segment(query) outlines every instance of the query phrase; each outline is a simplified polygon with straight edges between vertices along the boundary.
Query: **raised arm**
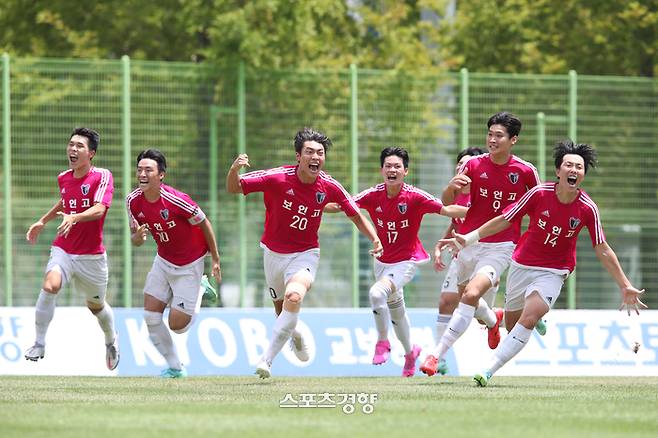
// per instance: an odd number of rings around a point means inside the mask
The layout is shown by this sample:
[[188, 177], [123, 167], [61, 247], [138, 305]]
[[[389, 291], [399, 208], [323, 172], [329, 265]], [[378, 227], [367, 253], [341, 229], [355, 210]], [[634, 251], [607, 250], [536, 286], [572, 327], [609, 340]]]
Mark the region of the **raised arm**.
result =
[[61, 198], [45, 214], [36, 222], [31, 225], [26, 233], [26, 239], [29, 243], [34, 244], [36, 243], [38, 236], [43, 229], [46, 223], [56, 217], [58, 212], [61, 212], [63, 209]]
[[644, 289], [640, 290], [634, 287], [627, 278], [621, 266], [615, 253], [607, 243], [603, 242], [594, 247], [595, 253], [604, 267], [614, 279], [620, 289], [622, 301], [620, 309], [626, 308], [629, 316], [632, 309], [639, 315], [640, 307], [646, 309], [646, 305], [640, 301], [640, 296], [644, 291]]
[[461, 173], [456, 175], [455, 175], [444, 189], [442, 193], [441, 200], [444, 206], [453, 204], [456, 197], [459, 192], [466, 186], [470, 184], [471, 180], [465, 173]]
[[237, 194], [242, 193], [241, 184], [240, 186], [239, 170], [243, 167], [250, 167], [248, 156], [247, 154], [240, 154], [235, 160], [232, 164], [227, 174], [226, 181], [226, 188], [229, 193]]

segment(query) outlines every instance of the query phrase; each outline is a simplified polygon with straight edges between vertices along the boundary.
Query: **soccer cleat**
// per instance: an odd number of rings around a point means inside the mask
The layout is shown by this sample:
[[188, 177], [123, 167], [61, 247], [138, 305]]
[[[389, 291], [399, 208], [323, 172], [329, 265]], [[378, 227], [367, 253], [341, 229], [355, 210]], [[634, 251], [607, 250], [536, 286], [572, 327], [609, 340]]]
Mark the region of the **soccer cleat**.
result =
[[109, 370], [114, 370], [118, 365], [120, 358], [119, 348], [118, 343], [118, 337], [115, 333], [115, 340], [110, 344], [106, 344], [106, 365]]
[[441, 359], [438, 363], [437, 372], [442, 375], [446, 375], [449, 371], [449, 369], [447, 363], [445, 359]]
[[33, 346], [26, 350], [25, 355], [25, 360], [37, 361], [40, 359], [44, 358], [45, 354], [45, 346], [38, 343], [35, 343]]
[[207, 275], [203, 274], [201, 281], [200, 286], [204, 288], [203, 299], [209, 302], [213, 303], [217, 301], [218, 297], [216, 290], [210, 283], [208, 279]]
[[295, 355], [300, 361], [305, 362], [309, 360], [309, 355], [307, 346], [301, 334], [297, 332], [298, 336], [293, 335], [290, 340], [290, 346]]
[[488, 329], [488, 344], [491, 349], [496, 349], [501, 340], [500, 333], [500, 325], [502, 321], [504, 314], [503, 309], [495, 309], [494, 312], [496, 316], [496, 322], [494, 326]]
[[546, 334], [547, 328], [544, 320], [540, 318], [536, 324], [535, 329], [538, 333], [540, 336], [544, 336]]
[[421, 347], [417, 345], [413, 345], [411, 353], [405, 354], [405, 363], [403, 368], [402, 377], [410, 377], [414, 376], [415, 372], [415, 364], [418, 357], [421, 351]]
[[425, 359], [423, 363], [420, 367], [420, 371], [429, 376], [433, 376], [437, 372], [438, 364], [438, 359], [432, 355], [428, 355]]
[[271, 377], [271, 363], [270, 363], [264, 359], [262, 359], [257, 365], [255, 374], [259, 376], [262, 379], [266, 379]]
[[377, 341], [375, 348], [375, 352], [372, 361], [373, 365], [380, 365], [384, 363], [388, 360], [390, 354], [391, 348], [390, 343], [387, 339], [383, 341]]
[[489, 371], [485, 371], [485, 372], [475, 374], [473, 378], [477, 385], [481, 387], [485, 387], [488, 385], [488, 381], [491, 379], [492, 375]]
[[160, 377], [165, 378], [180, 378], [187, 377], [187, 372], [185, 368], [177, 369], [171, 368], [167, 368], [161, 372]]

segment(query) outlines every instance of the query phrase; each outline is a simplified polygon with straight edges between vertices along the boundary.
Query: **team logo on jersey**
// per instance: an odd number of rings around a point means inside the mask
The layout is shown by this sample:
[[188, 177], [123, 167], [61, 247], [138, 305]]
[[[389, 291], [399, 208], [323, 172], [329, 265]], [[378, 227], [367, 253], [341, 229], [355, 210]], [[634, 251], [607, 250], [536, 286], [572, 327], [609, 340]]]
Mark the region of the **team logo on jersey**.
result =
[[580, 223], [580, 219], [574, 217], [570, 217], [569, 222], [570, 227], [571, 229], [575, 229]]
[[519, 178], [519, 174], [517, 173], [509, 173], [508, 176], [511, 183], [515, 184], [518, 182]]
[[316, 192], [316, 199], [318, 203], [322, 203], [325, 199], [326, 197], [326, 193], [322, 192]]
[[81, 185], [81, 190], [83, 195], [87, 195], [89, 192], [90, 188], [90, 184], [85, 184]]
[[164, 220], [168, 220], [169, 216], [169, 212], [168, 209], [162, 209], [164, 210], [160, 210], [160, 215]]
[[405, 203], [399, 203], [398, 205], [398, 209], [401, 214], [405, 214], [407, 210], [407, 204]]

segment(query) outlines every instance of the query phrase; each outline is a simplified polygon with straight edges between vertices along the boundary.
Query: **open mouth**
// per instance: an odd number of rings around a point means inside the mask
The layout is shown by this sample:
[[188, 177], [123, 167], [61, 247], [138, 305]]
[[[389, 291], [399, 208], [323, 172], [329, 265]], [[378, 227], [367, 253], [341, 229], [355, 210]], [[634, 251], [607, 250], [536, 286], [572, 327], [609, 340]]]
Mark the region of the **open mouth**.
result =
[[391, 182], [395, 182], [397, 179], [397, 175], [388, 175], [387, 177], [387, 181]]
[[567, 177], [567, 183], [572, 186], [575, 186], [577, 182], [577, 176], [571, 175]]
[[69, 160], [72, 164], [73, 163], [77, 162], [78, 158], [78, 157], [73, 155], [69, 155]]
[[318, 164], [309, 164], [309, 169], [313, 172], [315, 172], [319, 171], [319, 167], [320, 168]]

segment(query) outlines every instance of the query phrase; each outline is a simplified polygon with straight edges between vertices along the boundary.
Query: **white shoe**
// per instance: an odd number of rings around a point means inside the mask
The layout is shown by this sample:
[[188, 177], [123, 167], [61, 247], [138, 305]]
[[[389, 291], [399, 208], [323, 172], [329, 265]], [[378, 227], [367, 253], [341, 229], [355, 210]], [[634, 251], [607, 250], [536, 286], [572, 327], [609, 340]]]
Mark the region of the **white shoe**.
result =
[[307, 346], [302, 335], [297, 336], [293, 335], [290, 340], [290, 346], [292, 350], [296, 356], [300, 361], [305, 362], [309, 360], [309, 355]]
[[27, 360], [36, 361], [45, 357], [45, 346], [38, 343], [35, 343], [32, 347], [28, 348], [25, 353], [25, 359]]
[[109, 370], [114, 370], [118, 365], [120, 358], [119, 348], [118, 343], [118, 337], [115, 333], [115, 337], [113, 343], [106, 345], [106, 365]]
[[256, 368], [256, 374], [262, 379], [270, 378], [271, 376], [271, 364], [264, 359], [261, 359]]

